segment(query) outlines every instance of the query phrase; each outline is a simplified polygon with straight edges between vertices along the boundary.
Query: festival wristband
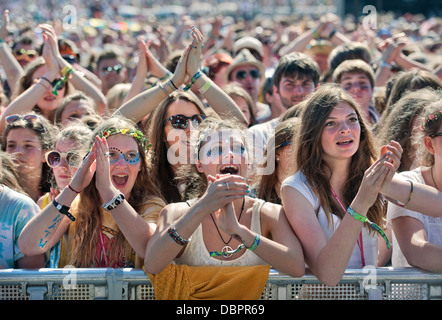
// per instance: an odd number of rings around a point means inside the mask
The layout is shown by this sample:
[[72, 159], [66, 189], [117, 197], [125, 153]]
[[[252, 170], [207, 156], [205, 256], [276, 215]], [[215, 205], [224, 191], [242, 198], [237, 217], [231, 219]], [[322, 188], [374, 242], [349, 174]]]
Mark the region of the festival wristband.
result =
[[61, 213], [67, 216], [71, 221], [75, 221], [75, 217], [69, 212], [70, 207], [65, 206], [60, 204], [54, 199], [52, 203], [53, 203], [54, 207]]
[[204, 74], [200, 71], [198, 71], [192, 78], [190, 83], [185, 86], [183, 90], [186, 91], [190, 90], [191, 86]]
[[189, 239], [185, 239], [179, 235], [174, 224], [167, 229], [168, 234], [174, 242], [182, 246], [186, 245], [190, 240], [191, 242], [191, 236]]
[[390, 249], [390, 243], [385, 233], [378, 225], [373, 222], [372, 222], [366, 217], [361, 215], [356, 212], [349, 206], [347, 210], [348, 213], [355, 219], [364, 223], [366, 222], [367, 223], [375, 230], [381, 235], [386, 243], [388, 249]]

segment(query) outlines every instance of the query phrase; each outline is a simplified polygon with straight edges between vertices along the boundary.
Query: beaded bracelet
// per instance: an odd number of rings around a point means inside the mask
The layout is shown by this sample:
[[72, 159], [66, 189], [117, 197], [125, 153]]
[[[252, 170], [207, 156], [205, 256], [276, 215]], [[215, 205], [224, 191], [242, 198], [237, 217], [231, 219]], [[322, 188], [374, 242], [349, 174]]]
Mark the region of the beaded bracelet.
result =
[[359, 221], [364, 222], [362, 223], [367, 223], [375, 230], [381, 235], [386, 243], [388, 249], [390, 249], [390, 243], [385, 233], [378, 225], [373, 222], [372, 222], [366, 217], [361, 215], [356, 212], [349, 206], [347, 210], [348, 213], [354, 218]]
[[123, 194], [121, 193], [120, 193], [115, 196], [108, 202], [102, 205], [102, 206], [105, 210], [109, 211], [116, 208], [119, 204], [121, 204], [125, 198]]
[[398, 206], [402, 207], [406, 207], [406, 206], [409, 202], [411, 199], [414, 187], [413, 182], [411, 180], [407, 180], [411, 185], [409, 197], [406, 203], [402, 203], [401, 201], [397, 200], [395, 201]]
[[174, 242], [182, 246], [186, 245], [189, 241], [191, 241], [192, 236], [188, 239], [185, 239], [181, 237], [178, 233], [174, 224], [173, 224], [167, 229], [168, 234]]
[[191, 86], [204, 74], [200, 71], [198, 71], [192, 78], [190, 83], [185, 86], [183, 90], [186, 91], [190, 90]]
[[53, 203], [54, 207], [61, 213], [67, 216], [71, 221], [75, 221], [76, 220], [74, 216], [69, 212], [70, 207], [65, 206], [60, 204], [54, 199], [52, 203]]

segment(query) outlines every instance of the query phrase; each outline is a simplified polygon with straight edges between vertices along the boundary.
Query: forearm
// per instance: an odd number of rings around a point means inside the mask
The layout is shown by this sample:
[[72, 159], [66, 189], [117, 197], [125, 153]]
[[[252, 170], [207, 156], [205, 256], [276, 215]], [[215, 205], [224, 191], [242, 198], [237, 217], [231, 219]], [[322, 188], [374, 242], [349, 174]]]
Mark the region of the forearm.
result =
[[114, 219], [122, 233], [136, 253], [140, 258], [144, 258], [146, 251], [147, 244], [155, 231], [156, 227], [156, 223], [149, 223], [142, 218], [127, 201], [123, 201], [120, 205], [110, 211]]
[[141, 121], [146, 115], [150, 113], [168, 96], [159, 86], [155, 86], [137, 95], [133, 98], [122, 105], [119, 109], [114, 112], [114, 115], [118, 114], [130, 119], [135, 122]]
[[412, 184], [403, 178], [396, 174], [393, 178], [391, 182], [382, 187], [381, 191], [387, 198], [391, 202], [396, 206], [396, 200], [406, 204], [407, 209], [419, 212], [426, 215], [434, 217], [441, 217], [442, 215], [440, 208], [442, 208], [442, 193], [434, 188], [417, 182], [413, 182], [413, 190], [411, 190]]
[[[263, 236], [259, 236], [259, 243], [253, 251], [258, 256], [269, 264], [273, 268], [283, 273], [293, 277], [300, 277], [304, 275], [305, 267], [302, 250], [297, 251], [294, 246], [286, 245], [277, 242], [269, 239]], [[251, 248], [256, 242], [256, 234], [247, 228], [242, 226], [241, 230], [238, 235], [238, 236], [246, 247], [247, 248]]]
[[[202, 94], [209, 104], [213, 109], [221, 118], [230, 119], [233, 117], [243, 124], [247, 124], [247, 121], [243, 113], [236, 104], [230, 96], [205, 75], [200, 76], [193, 85], [199, 90], [204, 90]], [[207, 90], [203, 89], [201, 89], [206, 85], [209, 86]]]
[[[19, 238], [18, 243], [20, 250], [26, 255], [34, 255], [43, 253], [47, 251], [60, 240], [61, 236], [66, 230], [70, 222], [68, 217], [60, 213], [56, 207], [51, 202], [38, 214], [32, 218], [24, 228]], [[60, 204], [69, 207], [77, 194], [66, 187], [56, 198], [56, 201]]]
[[5, 42], [0, 43], [0, 61], [4, 69], [10, 88], [14, 90], [20, 78], [23, 73], [23, 69], [13, 55], [10, 49]]
[[432, 72], [429, 68], [422, 64], [416, 61], [409, 59], [403, 54], [402, 53], [398, 55], [395, 61], [399, 66], [406, 70], [408, 70], [412, 68], [416, 68]]
[[[169, 234], [169, 228], [177, 233], [175, 234], [184, 239], [190, 239], [192, 235], [201, 223], [205, 211], [197, 205], [194, 205], [185, 213], [175, 221], [164, 222], [162, 221], [159, 225], [153, 236], [150, 240], [147, 245], [144, 263], [146, 271], [149, 273], [155, 274], [160, 272], [178, 256], [185, 246], [174, 241]], [[163, 217], [167, 215], [167, 212], [162, 212]]]

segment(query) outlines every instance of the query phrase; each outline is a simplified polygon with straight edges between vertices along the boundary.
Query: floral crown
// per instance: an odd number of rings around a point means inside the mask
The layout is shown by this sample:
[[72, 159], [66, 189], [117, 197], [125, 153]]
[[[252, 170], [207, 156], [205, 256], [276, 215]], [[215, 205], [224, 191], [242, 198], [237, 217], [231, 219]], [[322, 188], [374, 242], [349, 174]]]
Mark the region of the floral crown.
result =
[[140, 130], [136, 130], [127, 128], [120, 129], [112, 128], [107, 128], [97, 134], [101, 137], [103, 137], [107, 138], [112, 135], [121, 134], [125, 135], [130, 136], [137, 140], [141, 143], [145, 150], [147, 152], [152, 145], [147, 142], [149, 142], [148, 140]]
[[421, 126], [421, 130], [422, 129], [431, 121], [436, 121], [441, 118], [442, 118], [442, 110], [439, 110], [439, 111], [432, 114], [430, 114], [425, 117]]

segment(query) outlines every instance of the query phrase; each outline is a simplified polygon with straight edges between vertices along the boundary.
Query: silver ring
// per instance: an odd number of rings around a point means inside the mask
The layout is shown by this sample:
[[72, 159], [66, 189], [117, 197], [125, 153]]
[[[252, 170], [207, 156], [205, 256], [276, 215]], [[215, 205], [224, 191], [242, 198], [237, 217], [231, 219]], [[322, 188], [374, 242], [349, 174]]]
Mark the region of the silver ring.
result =
[[227, 190], [231, 190], [229, 188], [229, 183], [227, 182], [226, 181]]

